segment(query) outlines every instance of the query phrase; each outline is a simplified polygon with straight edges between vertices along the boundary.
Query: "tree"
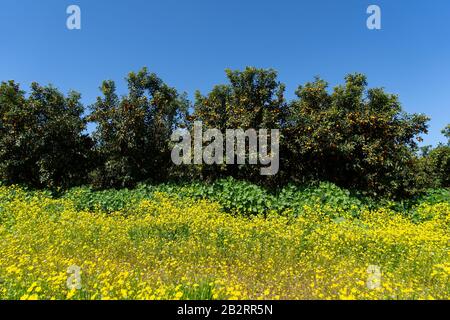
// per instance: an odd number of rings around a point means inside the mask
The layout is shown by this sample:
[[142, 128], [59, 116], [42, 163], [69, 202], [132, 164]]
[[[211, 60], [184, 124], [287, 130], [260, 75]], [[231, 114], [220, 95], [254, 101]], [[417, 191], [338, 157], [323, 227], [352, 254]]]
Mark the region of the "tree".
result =
[[115, 82], [106, 80], [102, 85], [101, 90], [103, 94], [92, 107], [92, 112], [89, 119], [97, 124], [97, 128], [94, 134], [96, 149], [100, 164], [93, 173], [93, 180], [95, 185], [103, 187], [131, 187], [142, 181], [162, 181], [168, 178], [172, 165], [170, 156], [171, 152], [171, 147], [170, 137], [173, 130], [184, 125], [187, 111], [189, 105], [185, 95], [180, 95], [175, 89], [170, 87], [154, 74], [144, 68], [137, 73], [131, 72], [127, 78], [129, 94], [119, 99], [116, 93]]
[[289, 107], [288, 127], [286, 131], [287, 151], [284, 158], [288, 163], [292, 177], [297, 181], [303, 182], [312, 181], [330, 181], [346, 188], [363, 190], [374, 195], [394, 195], [401, 196], [413, 192], [415, 186], [410, 177], [414, 174], [414, 154], [420, 134], [427, 131], [427, 116], [415, 114], [410, 115], [403, 112], [397, 96], [385, 93], [381, 88], [367, 89], [367, 80], [363, 74], [351, 74], [346, 77], [345, 86], [337, 86], [331, 94], [327, 90], [329, 84], [318, 78], [314, 81], [298, 88], [297, 93], [298, 99], [293, 101]]
[[440, 143], [437, 147], [431, 150], [428, 154], [423, 157], [423, 161], [427, 164], [427, 171], [430, 172], [429, 176], [435, 184], [431, 187], [442, 187], [446, 188], [450, 187], [450, 125], [449, 125], [441, 132], [448, 140], [447, 144]]
[[[260, 69], [248, 66], [244, 71], [225, 70], [229, 83], [215, 86], [205, 97], [200, 92], [196, 92], [195, 99], [195, 111], [190, 120], [201, 121], [205, 129], [218, 129], [224, 133], [228, 129], [256, 129], [281, 129], [284, 124], [285, 114], [287, 105], [284, 96], [285, 86], [277, 80], [277, 72], [271, 69]], [[227, 175], [257, 181], [261, 180], [258, 166], [247, 165], [225, 165], [221, 166], [210, 166], [201, 168], [203, 177], [210, 178]]]
[[448, 140], [447, 145], [449, 145], [450, 147], [450, 123], [442, 132], [442, 133]]
[[429, 166], [432, 168], [432, 172], [434, 175], [434, 179], [437, 183], [437, 186], [446, 188], [450, 188], [450, 146], [446, 145], [440, 145], [431, 151], [428, 157], [427, 156]]
[[1, 114], [0, 137], [0, 175], [3, 182], [9, 184], [25, 184], [34, 187], [45, 187], [53, 189], [65, 188], [85, 182], [89, 163], [89, 153], [92, 143], [88, 136], [83, 132], [86, 128], [86, 122], [82, 116], [84, 109], [80, 101], [80, 94], [72, 91], [66, 97], [55, 88], [51, 86], [43, 87], [36, 83], [32, 83], [30, 97], [26, 98], [24, 93], [14, 81], [4, 82], [0, 85], [0, 110]]

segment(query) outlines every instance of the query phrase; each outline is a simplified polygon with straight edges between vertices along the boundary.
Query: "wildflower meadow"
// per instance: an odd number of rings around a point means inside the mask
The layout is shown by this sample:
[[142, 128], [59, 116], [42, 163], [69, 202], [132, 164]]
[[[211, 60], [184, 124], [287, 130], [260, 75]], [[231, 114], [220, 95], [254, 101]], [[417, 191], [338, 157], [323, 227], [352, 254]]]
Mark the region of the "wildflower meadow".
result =
[[206, 197], [188, 195], [188, 187], [173, 188], [169, 187], [121, 192], [98, 193], [85, 189], [75, 189], [59, 198], [44, 192], [31, 192], [15, 186], [0, 187], [0, 299], [36, 300], [41, 299], [152, 299], [266, 299], [448, 299], [450, 292], [450, 205], [448, 192], [441, 192], [439, 197], [429, 197], [400, 210], [393, 203], [377, 208], [345, 198], [333, 204], [333, 198], [305, 202], [297, 209], [286, 207], [278, 211], [268, 207], [258, 214], [245, 214]]

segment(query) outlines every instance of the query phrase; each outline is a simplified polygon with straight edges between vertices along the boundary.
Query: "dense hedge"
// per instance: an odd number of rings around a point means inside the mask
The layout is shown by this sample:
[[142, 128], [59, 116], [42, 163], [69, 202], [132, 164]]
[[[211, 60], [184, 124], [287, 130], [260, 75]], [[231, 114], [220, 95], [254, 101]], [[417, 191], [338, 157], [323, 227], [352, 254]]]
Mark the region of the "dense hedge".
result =
[[[290, 102], [285, 99], [285, 85], [279, 82], [275, 71], [248, 67], [242, 71], [227, 70], [228, 83], [216, 86], [207, 95], [197, 92], [193, 104], [182, 94], [145, 69], [127, 76], [128, 92], [124, 97], [117, 95], [114, 81], [105, 81], [101, 87], [102, 94], [90, 108], [89, 116], [80, 101], [80, 94], [72, 91], [66, 96], [51, 86], [43, 87], [34, 83], [28, 96], [14, 81], [2, 82], [0, 86], [0, 181], [5, 184], [19, 184], [55, 190], [90, 184], [95, 188], [131, 188], [142, 182], [161, 183], [173, 181], [214, 180], [230, 177], [251, 182], [277, 190], [290, 184], [305, 185], [321, 182], [330, 182], [336, 185], [365, 195], [402, 198], [420, 193], [428, 188], [449, 187], [450, 145], [441, 145], [420, 155], [418, 145], [421, 135], [427, 132], [428, 117], [417, 114], [408, 114], [403, 111], [397, 97], [379, 88], [368, 88], [366, 77], [361, 74], [347, 75], [344, 84], [329, 91], [327, 83], [321, 79], [299, 86], [296, 92], [297, 98]], [[192, 129], [194, 121], [202, 121], [205, 128], [231, 129], [281, 129], [280, 171], [275, 177], [261, 177], [258, 166], [244, 165], [212, 165], [174, 166], [169, 156], [174, 143], [170, 141], [171, 133], [178, 128]], [[235, 191], [247, 201], [252, 201], [251, 193], [258, 193], [259, 187], [249, 184], [245, 192]], [[92, 121], [97, 127], [91, 135], [86, 134], [86, 124]], [[287, 186], [280, 197], [295, 197]], [[256, 196], [257, 202], [272, 202], [273, 199]], [[448, 126], [443, 133], [449, 138], [450, 130]], [[254, 210], [264, 203], [249, 206]]]
[[232, 178], [218, 180], [212, 183], [196, 182], [181, 184], [170, 183], [154, 185], [141, 184], [132, 190], [126, 189], [96, 191], [88, 187], [73, 188], [60, 196], [72, 200], [78, 210], [92, 211], [99, 210], [106, 213], [110, 213], [120, 211], [131, 214], [136, 212], [136, 208], [143, 199], [151, 200], [159, 193], [163, 193], [171, 197], [179, 199], [206, 199], [218, 203], [224, 211], [231, 214], [248, 216], [259, 215], [266, 215], [272, 212], [289, 214], [293, 216], [301, 215], [307, 205], [311, 208], [320, 207], [322, 211], [329, 216], [336, 218], [343, 213], [349, 217], [359, 217], [362, 212], [382, 208], [388, 208], [403, 215], [406, 215], [414, 221], [424, 220], [416, 214], [418, 205], [425, 203], [433, 205], [444, 202], [450, 202], [450, 189], [431, 189], [422, 195], [407, 200], [394, 202], [387, 199], [373, 199], [356, 192], [352, 192], [338, 187], [332, 183], [324, 182], [306, 187], [302, 187], [290, 184], [277, 190], [270, 190], [245, 181], [239, 181]]

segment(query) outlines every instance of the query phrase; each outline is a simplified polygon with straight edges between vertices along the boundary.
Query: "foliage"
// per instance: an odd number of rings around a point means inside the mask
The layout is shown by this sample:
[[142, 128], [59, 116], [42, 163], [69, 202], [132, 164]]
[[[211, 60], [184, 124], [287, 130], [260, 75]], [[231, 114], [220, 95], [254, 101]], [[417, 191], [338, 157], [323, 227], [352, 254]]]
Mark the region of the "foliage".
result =
[[83, 112], [83, 107], [80, 102], [80, 94], [72, 91], [67, 97], [51, 86], [43, 87], [35, 83], [31, 84], [31, 95], [26, 99], [25, 94], [14, 81], [0, 83], [0, 178], [4, 183], [11, 184], [23, 183], [35, 187], [45, 187], [53, 189], [64, 188], [82, 183], [89, 169], [92, 143], [90, 138], [84, 133], [86, 122], [82, 116]]
[[196, 182], [184, 184], [139, 185], [134, 191], [129, 189], [96, 191], [89, 188], [75, 188], [64, 194], [63, 199], [70, 199], [78, 210], [93, 211], [99, 210], [105, 213], [121, 211], [132, 215], [140, 201], [153, 199], [155, 194], [162, 193], [179, 200], [187, 200], [191, 199], [212, 201], [220, 205], [222, 211], [233, 215], [248, 216], [260, 215], [265, 216], [272, 212], [288, 213], [295, 217], [302, 215], [304, 206], [321, 206], [323, 213], [332, 218], [340, 218], [359, 217], [365, 210], [376, 210], [384, 207], [405, 216], [414, 216], [417, 220], [416, 209], [421, 202], [433, 205], [443, 202], [450, 202], [450, 189], [432, 189], [418, 197], [395, 202], [385, 199], [375, 199], [340, 188], [331, 183], [321, 183], [307, 187], [298, 186], [291, 184], [275, 191], [244, 181], [240, 181], [232, 178], [218, 180], [212, 183]]
[[94, 134], [100, 163], [99, 167], [93, 172], [93, 186], [108, 187], [127, 187], [134, 186], [139, 182], [147, 180], [158, 181], [165, 179], [170, 175], [171, 159], [170, 137], [173, 130], [183, 125], [188, 106], [187, 100], [174, 89], [170, 87], [154, 74], [144, 68], [137, 73], [131, 72], [127, 79], [129, 92], [127, 96], [119, 98], [116, 93], [115, 83], [111, 81], [105, 81], [101, 89], [103, 94], [92, 107], [92, 113], [89, 119], [97, 124], [97, 129]]
[[[243, 194], [238, 210], [259, 213], [274, 205], [273, 193], [291, 184], [313, 186], [329, 182], [343, 188], [376, 198], [404, 199], [423, 194], [428, 188], [444, 188], [449, 186], [449, 145], [441, 145], [435, 148], [422, 148], [423, 156], [418, 156], [418, 142], [427, 129], [427, 116], [404, 113], [397, 96], [387, 93], [381, 88], [367, 88], [367, 78], [361, 74], [350, 74], [345, 79], [345, 84], [336, 87], [329, 93], [327, 82], [319, 78], [298, 88], [296, 99], [288, 103], [285, 98], [285, 85], [279, 81], [277, 71], [248, 67], [243, 70], [226, 70], [228, 83], [216, 86], [204, 95], [197, 91], [192, 109], [185, 95], [163, 82], [158, 76], [144, 68], [138, 72], [132, 72], [127, 76], [128, 94], [119, 98], [114, 81], [104, 81], [101, 87], [102, 94], [91, 107], [91, 113], [85, 119], [79, 93], [71, 92], [65, 96], [52, 86], [43, 87], [33, 83], [28, 98], [14, 81], [1, 83], [0, 90], [0, 179], [3, 184], [19, 184], [34, 188], [65, 189], [87, 183], [94, 189], [121, 188], [133, 188], [140, 183], [169, 184], [174, 181], [184, 183], [194, 179], [212, 182], [230, 177], [258, 184], [271, 189], [271, 193], [261, 197], [265, 191], [250, 184], [237, 191], [231, 186], [224, 187], [223, 206], [234, 210], [234, 204], [228, 204], [226, 192]], [[202, 121], [204, 129], [215, 128], [224, 133], [228, 129], [279, 129], [281, 133], [280, 158], [280, 170], [276, 176], [264, 177], [260, 175], [260, 165], [214, 165], [176, 166], [171, 162], [171, 153], [174, 143], [170, 138], [175, 129], [184, 128], [192, 130], [194, 121]], [[86, 134], [86, 121], [94, 122], [95, 128], [91, 138]], [[450, 138], [450, 126], [442, 133]]]
[[432, 146], [426, 146], [422, 148], [422, 157], [417, 161], [420, 163], [421, 167], [416, 175], [419, 177], [423, 174], [425, 182], [423, 184], [430, 188], [438, 188], [436, 187], [446, 188], [450, 187], [450, 124], [441, 132], [448, 140], [447, 144], [441, 143], [433, 149]]
[[367, 89], [366, 77], [360, 73], [346, 76], [346, 85], [336, 87], [331, 95], [327, 90], [328, 84], [320, 79], [299, 87], [296, 93], [299, 98], [290, 104], [289, 124], [286, 130], [287, 150], [282, 161], [288, 163], [291, 174], [296, 181], [331, 181], [344, 188], [357, 189], [375, 196], [383, 195], [398, 196], [415, 193], [414, 168], [414, 153], [417, 148], [416, 140], [420, 134], [426, 132], [428, 119], [422, 115], [403, 113], [397, 96], [385, 93], [381, 88]]
[[144, 199], [148, 199], [152, 198], [153, 193], [143, 188], [138, 188], [134, 190], [124, 189], [118, 190], [112, 189], [99, 191], [95, 191], [88, 187], [81, 187], [72, 189], [65, 193], [62, 198], [70, 200], [74, 203], [76, 209], [82, 211], [101, 211], [106, 213], [110, 213], [121, 210], [129, 212], [135, 208], [135, 204]]
[[447, 125], [445, 129], [442, 132], [442, 133], [448, 140], [447, 145], [450, 146], [450, 124], [448, 125]]
[[[225, 70], [229, 83], [215, 86], [211, 92], [204, 97], [200, 92], [196, 92], [194, 113], [190, 119], [194, 121], [201, 121], [206, 129], [216, 128], [225, 133], [227, 129], [240, 129], [244, 130], [251, 129], [278, 129], [282, 128], [287, 105], [284, 97], [285, 85], [277, 81], [277, 72], [271, 69], [260, 69], [252, 67], [248, 67], [242, 71]], [[202, 178], [215, 178], [219, 176], [231, 176], [237, 178], [243, 178], [253, 181], [263, 179], [259, 173], [259, 167], [247, 165], [229, 165], [225, 166], [202, 167]]]
[[442, 187], [450, 187], [450, 145], [447, 146], [441, 145], [431, 151], [428, 157], [428, 162], [431, 168], [432, 173], [434, 174], [434, 178], [438, 185]]
[[[266, 217], [256, 216], [251, 218], [225, 215], [218, 205], [207, 200], [182, 199], [156, 192], [151, 200], [139, 200], [135, 207], [133, 216], [121, 210], [107, 215], [95, 208], [92, 212], [79, 210], [70, 199], [54, 199], [42, 193], [30, 194], [16, 187], [0, 187], [0, 272], [0, 299], [70, 299], [268, 299], [449, 299], [450, 258], [448, 251], [450, 220], [450, 203], [442, 202], [435, 204], [421, 203], [416, 211], [423, 221], [415, 222], [386, 208], [363, 210], [358, 218], [347, 217], [339, 219], [329, 216], [326, 204], [304, 205], [300, 216], [295, 217], [289, 212], [269, 212]], [[68, 267], [80, 267], [81, 289], [68, 289]], [[379, 268], [380, 281], [371, 282], [373, 268]], [[368, 283], [377, 284], [377, 288], [369, 287]], [[334, 187], [323, 187], [331, 191]]]

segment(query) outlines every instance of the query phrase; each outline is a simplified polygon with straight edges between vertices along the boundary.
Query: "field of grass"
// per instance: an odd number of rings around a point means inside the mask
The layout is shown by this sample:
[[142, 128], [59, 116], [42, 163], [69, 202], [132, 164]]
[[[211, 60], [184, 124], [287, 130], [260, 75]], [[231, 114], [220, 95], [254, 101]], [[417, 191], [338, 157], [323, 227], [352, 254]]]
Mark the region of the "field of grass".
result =
[[229, 181], [211, 187], [185, 186], [141, 187], [135, 190], [95, 192], [79, 187], [58, 198], [44, 192], [30, 192], [17, 187], [0, 187], [0, 299], [450, 299], [450, 209], [449, 192], [443, 190], [409, 204], [384, 202], [377, 207], [328, 184], [315, 189], [299, 190], [289, 186], [276, 195], [266, 194], [256, 186], [235, 184]]

